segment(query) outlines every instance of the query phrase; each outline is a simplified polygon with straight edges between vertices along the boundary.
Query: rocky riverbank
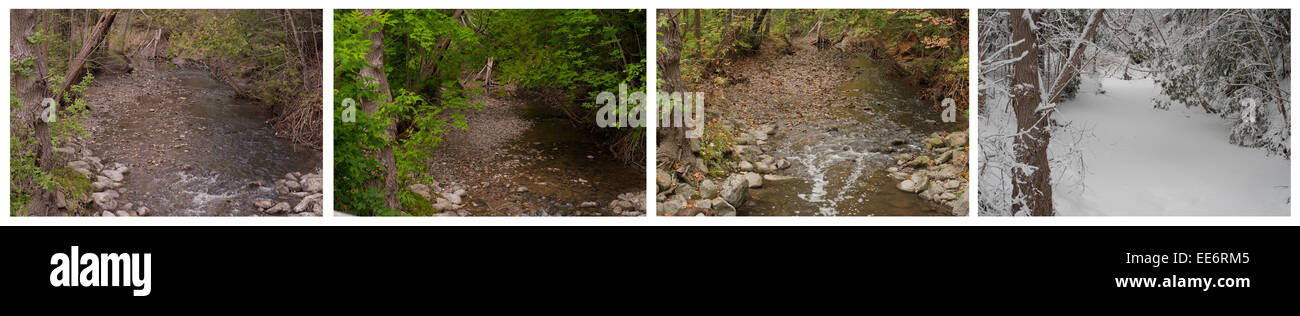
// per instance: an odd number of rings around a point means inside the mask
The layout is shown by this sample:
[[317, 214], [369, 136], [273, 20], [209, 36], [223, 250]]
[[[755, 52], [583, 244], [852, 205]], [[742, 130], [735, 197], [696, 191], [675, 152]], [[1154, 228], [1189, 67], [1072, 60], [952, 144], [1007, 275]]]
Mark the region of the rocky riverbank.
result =
[[[788, 160], [771, 156], [764, 152], [762, 145], [766, 144], [766, 140], [777, 133], [775, 125], [763, 125], [756, 129], [740, 133], [736, 138], [736, 145], [723, 154], [734, 156], [739, 159], [729, 168], [740, 171], [718, 178], [720, 183], [708, 178], [697, 179], [692, 175], [687, 175], [688, 168], [684, 165], [673, 171], [661, 169], [656, 170], [657, 195], [656, 200], [659, 214], [670, 216], [737, 216], [737, 206], [744, 206], [749, 194], [749, 190], [763, 187], [764, 181], [783, 181], [793, 179], [792, 177], [774, 174], [791, 166]], [[709, 170], [704, 159], [699, 156], [701, 149], [700, 139], [688, 139], [692, 152], [696, 170]], [[727, 120], [724, 128], [733, 129], [739, 127], [735, 122]]]
[[479, 111], [462, 111], [469, 130], [452, 129], [443, 136], [443, 141], [434, 151], [429, 168], [430, 180], [407, 185], [405, 189], [430, 203], [435, 211], [432, 216], [644, 216], [646, 212], [643, 170], [622, 163], [602, 146], [597, 134], [585, 127], [577, 126], [550, 103], [555, 101], [509, 90], [497, 90], [478, 96], [477, 100], [484, 105]]
[[238, 97], [236, 93], [205, 70], [186, 68], [164, 62], [137, 64], [131, 73], [109, 73], [97, 77], [85, 94], [91, 106], [90, 115], [83, 123], [89, 135], [61, 143], [60, 154], [69, 167], [84, 176], [89, 184], [84, 190], [74, 189], [63, 192], [67, 213], [76, 215], [127, 216], [320, 216], [323, 208], [320, 150], [296, 145], [272, 132], [266, 122], [274, 117], [268, 106]]
[[897, 188], [902, 191], [916, 194], [923, 199], [948, 206], [951, 215], [964, 216], [969, 215], [969, 204], [966, 194], [968, 190], [968, 170], [969, 162], [968, 134], [964, 132], [955, 132], [951, 133], [937, 132], [922, 141], [925, 146], [925, 154], [902, 153], [894, 157], [896, 165], [887, 169], [894, 180], [898, 182]]

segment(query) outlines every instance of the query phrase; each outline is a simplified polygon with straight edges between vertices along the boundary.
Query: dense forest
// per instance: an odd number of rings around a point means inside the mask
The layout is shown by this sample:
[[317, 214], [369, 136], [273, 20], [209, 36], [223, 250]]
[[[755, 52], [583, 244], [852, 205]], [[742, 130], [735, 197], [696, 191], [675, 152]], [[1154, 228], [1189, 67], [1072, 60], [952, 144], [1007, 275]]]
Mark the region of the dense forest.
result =
[[[929, 154], [915, 150], [920, 140], [952, 137], [963, 141], [925, 148], [947, 158], [964, 149], [968, 78], [967, 30], [969, 24], [966, 10], [704, 9], [658, 10], [658, 87], [661, 101], [699, 101], [700, 97], [664, 95], [673, 92], [703, 92], [705, 113], [701, 123], [690, 120], [694, 103], [672, 107], [686, 112], [679, 121], [660, 122], [658, 133], [657, 171], [659, 212], [666, 215], [739, 215], [867, 215], [883, 209], [943, 209], [958, 208], [955, 195], [963, 193], [965, 159], [925, 163], [922, 169], [944, 169], [952, 188], [931, 190], [908, 188], [896, 196], [901, 206], [885, 206], [850, 197], [866, 191], [879, 191], [890, 175], [874, 176], [893, 155]], [[922, 199], [952, 206], [923, 206]], [[916, 167], [902, 166], [890, 172], [900, 174]], [[949, 117], [939, 120], [946, 109]], [[699, 132], [700, 138], [687, 136]]]
[[[253, 100], [255, 112], [266, 113], [265, 128], [292, 143], [319, 150], [321, 143], [321, 15], [319, 10], [211, 10], [70, 9], [64, 10], [11, 10], [11, 213], [17, 215], [145, 215], [145, 204], [159, 203], [140, 191], [138, 203], [115, 203], [140, 186], [123, 178], [126, 173], [162, 171], [161, 160], [185, 165], [190, 148], [175, 147], [175, 151], [158, 149], [163, 144], [151, 143], [171, 137], [201, 136], [221, 130], [179, 119], [202, 109], [188, 104], [209, 100], [180, 96], [181, 84], [173, 76], [180, 69], [194, 69], [221, 83], [213, 89], [233, 91], [234, 98]], [[163, 123], [141, 126], [126, 118], [136, 111], [152, 113]], [[200, 151], [215, 157], [248, 154], [207, 148]], [[121, 144], [155, 148], [127, 153]], [[150, 205], [162, 208], [189, 208], [185, 205]], [[56, 106], [41, 101], [49, 97]]]
[[1290, 10], [1173, 10], [1091, 9], [1083, 10], [981, 10], [979, 108], [981, 131], [981, 213], [991, 215], [1169, 215], [1286, 214], [1289, 202], [1290, 17]]
[[[443, 178], [466, 169], [477, 171], [454, 179], [457, 183], [489, 172], [493, 159], [471, 155], [449, 163], [455, 167], [439, 167], [455, 150], [442, 148], [447, 137], [462, 135], [492, 140], [475, 140], [465, 147], [496, 148], [501, 139], [515, 143], [536, 128], [521, 127], [533, 121], [525, 120], [510, 125], [525, 100], [545, 99], [545, 113], [561, 113], [571, 123], [562, 129], [598, 135], [599, 142], [590, 149], [618, 157], [623, 165], [644, 164], [644, 127], [596, 130], [596, 95], [607, 90], [617, 93], [621, 84], [633, 92], [645, 92], [644, 10], [336, 10], [334, 16], [335, 130], [335, 209], [360, 215], [454, 215], [450, 208], [460, 208], [467, 190], [481, 187], [456, 187]], [[510, 178], [528, 169], [517, 166]]]

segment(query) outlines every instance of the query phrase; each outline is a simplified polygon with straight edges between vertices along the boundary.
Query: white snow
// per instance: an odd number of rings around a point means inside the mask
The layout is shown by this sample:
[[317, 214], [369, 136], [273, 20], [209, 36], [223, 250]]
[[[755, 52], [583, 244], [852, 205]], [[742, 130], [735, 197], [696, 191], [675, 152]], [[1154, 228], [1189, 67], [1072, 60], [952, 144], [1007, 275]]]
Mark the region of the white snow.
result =
[[[1257, 148], [1239, 147], [1228, 142], [1230, 122], [1215, 115], [1207, 114], [1199, 107], [1188, 108], [1177, 103], [1168, 110], [1153, 109], [1151, 101], [1160, 91], [1150, 79], [1134, 80], [1100, 79], [1106, 94], [1096, 94], [1094, 89], [1081, 89], [1075, 99], [1061, 103], [1053, 117], [1059, 123], [1070, 128], [1053, 129], [1053, 141], [1048, 151], [1053, 160], [1073, 161], [1067, 169], [1053, 166], [1054, 204], [1059, 215], [1289, 215], [1289, 160]], [[1086, 76], [1081, 87], [1096, 87], [1097, 81]]]

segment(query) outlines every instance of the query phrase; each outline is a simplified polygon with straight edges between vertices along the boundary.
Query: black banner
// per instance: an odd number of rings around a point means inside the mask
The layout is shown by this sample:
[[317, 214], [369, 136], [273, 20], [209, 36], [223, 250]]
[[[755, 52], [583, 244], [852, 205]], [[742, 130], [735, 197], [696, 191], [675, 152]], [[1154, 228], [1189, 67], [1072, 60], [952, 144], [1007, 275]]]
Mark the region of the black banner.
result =
[[[666, 300], [701, 297], [762, 299], [768, 295], [795, 300], [849, 299], [870, 297], [957, 298], [1065, 301], [1081, 297], [1145, 303], [1164, 301], [1251, 301], [1297, 293], [1296, 227], [337, 227], [3, 227], [6, 299], [20, 303], [75, 299], [173, 303], [209, 302], [219, 298], [272, 298], [278, 302], [318, 301], [329, 297], [351, 302], [386, 301], [397, 298], [509, 297], [640, 300], [647, 294]], [[76, 263], [78, 282], [89, 267], [87, 253], [118, 265], [131, 257], [138, 265], [149, 254], [148, 294], [136, 296], [143, 286], [119, 275], [119, 287], [100, 279], [95, 286], [58, 282], [72, 275], [71, 265], [60, 275], [60, 253]], [[98, 278], [112, 278], [112, 269], [99, 269]]]

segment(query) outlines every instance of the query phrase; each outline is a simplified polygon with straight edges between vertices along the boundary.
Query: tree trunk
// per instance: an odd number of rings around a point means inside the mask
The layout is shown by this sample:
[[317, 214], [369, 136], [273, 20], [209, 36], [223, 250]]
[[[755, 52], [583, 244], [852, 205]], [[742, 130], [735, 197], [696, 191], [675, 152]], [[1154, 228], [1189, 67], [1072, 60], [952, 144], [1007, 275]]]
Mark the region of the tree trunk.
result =
[[1088, 43], [1096, 31], [1097, 25], [1103, 22], [1103, 16], [1105, 9], [1097, 9], [1092, 18], [1092, 23], [1087, 25], [1081, 37], [1081, 42], [1071, 51], [1066, 64], [1054, 83], [1047, 103], [1051, 104], [1056, 103], [1062, 93], [1069, 82], [1073, 80], [1074, 76], [1078, 71], [1078, 67]]
[[762, 26], [766, 16], [771, 9], [760, 9], [759, 13], [752, 24], [750, 31], [750, 35], [757, 34], [760, 30], [761, 26]]
[[[662, 93], [685, 92], [685, 87], [680, 70], [680, 52], [682, 48], [682, 40], [683, 32], [679, 28], [679, 22], [678, 18], [681, 11], [673, 9], [658, 10], [660, 17], [667, 22], [659, 24], [657, 33], [664, 37], [658, 43], [663, 47], [657, 51], [657, 63], [658, 75], [664, 82], [658, 88], [661, 97], [658, 102], [662, 104], [667, 101]], [[684, 160], [689, 156], [689, 148], [684, 127], [678, 127], [668, 126], [672, 117], [677, 117], [675, 113], [670, 112], [669, 120], [660, 120], [657, 130], [657, 164], [663, 166], [681, 162], [685, 165], [691, 165]], [[662, 118], [659, 111], [651, 111], [656, 118]], [[678, 112], [684, 109], [674, 106], [672, 112]], [[682, 117], [686, 117], [687, 113], [681, 113]]]
[[[363, 82], [378, 84], [379, 100], [362, 100], [362, 108], [368, 115], [374, 115], [379, 109], [380, 104], [391, 102], [390, 90], [384, 67], [384, 36], [381, 24], [374, 22], [367, 29], [374, 30], [369, 35], [371, 43], [370, 49], [366, 55], [367, 65], [358, 72]], [[400, 203], [398, 199], [398, 178], [393, 146], [383, 146], [377, 149], [378, 160], [383, 168], [381, 176], [382, 179], [373, 179], [369, 185], [380, 189], [384, 194], [385, 206], [391, 210], [400, 210]], [[395, 127], [390, 123], [386, 128], [385, 133], [388, 140], [395, 140]], [[375, 9], [362, 10], [363, 14], [370, 16], [376, 15]]]
[[[43, 173], [52, 174], [57, 162], [53, 154], [48, 125], [39, 118], [43, 109], [41, 105], [44, 98], [48, 97], [44, 69], [44, 65], [37, 65], [31, 77], [13, 71], [11, 78], [11, 85], [14, 95], [19, 99], [24, 112], [17, 115], [15, 124], [23, 124], [30, 128], [32, 135], [36, 140], [35, 148], [30, 149], [35, 153], [35, 164]], [[11, 61], [38, 60], [43, 53], [26, 39], [36, 34], [37, 18], [36, 10], [25, 9], [23, 10], [11, 10]], [[27, 206], [27, 213], [33, 215], [50, 215], [56, 212], [53, 193], [44, 189], [29, 179], [13, 179], [22, 183], [21, 187], [31, 194], [31, 199]], [[26, 135], [14, 135], [19, 138]]]
[[[418, 78], [413, 84], [416, 85], [423, 85], [426, 80], [432, 75], [436, 74], [438, 69], [438, 63], [441, 61], [443, 53], [450, 44], [451, 39], [450, 34], [439, 39], [436, 44], [436, 48], [431, 52], [426, 51], [426, 57], [420, 71]], [[465, 9], [457, 9], [451, 18], [453, 20], [459, 20], [461, 16], [465, 13]], [[411, 91], [417, 91], [413, 85], [406, 88]]]
[[121, 41], [121, 46], [120, 48], [124, 56], [128, 51], [128, 37], [131, 25], [132, 10], [127, 10], [125, 14], [125, 20], [124, 18], [125, 25], [119, 28], [122, 30]]
[[[1040, 58], [1037, 39], [1031, 27], [1032, 22], [1022, 17], [1025, 13], [1023, 9], [1011, 9], [1012, 35], [1011, 42], [1025, 41], [1012, 49], [1012, 56], [1024, 56], [1013, 64], [1013, 77], [1011, 81], [1012, 106], [1016, 117], [1018, 134], [1015, 138], [1016, 162], [1023, 167], [1014, 169], [1012, 173], [1013, 191], [1012, 195], [1015, 200], [1012, 206], [1013, 215], [1027, 209], [1030, 215], [1039, 216], [1050, 216], [1055, 214], [1052, 198], [1051, 174], [1047, 151], [1051, 136], [1049, 128], [1051, 109], [1037, 111], [1042, 102], [1038, 85], [1039, 79], [1038, 67]], [[1034, 14], [1032, 19], [1036, 21], [1039, 15]]]
[[694, 32], [694, 37], [697, 42], [702, 39], [702, 9], [692, 9], [694, 16], [692, 20], [692, 24], [691, 27]]
[[80, 51], [69, 66], [65, 76], [65, 80], [59, 88], [54, 94], [60, 96], [75, 82], [78, 74], [87, 58], [92, 54], [111, 26], [117, 13], [117, 9], [106, 9], [96, 24], [89, 38], [84, 42]]

